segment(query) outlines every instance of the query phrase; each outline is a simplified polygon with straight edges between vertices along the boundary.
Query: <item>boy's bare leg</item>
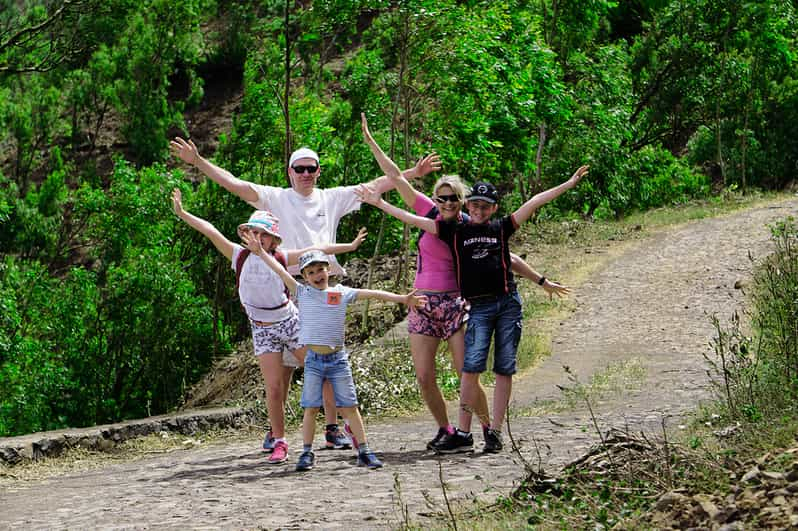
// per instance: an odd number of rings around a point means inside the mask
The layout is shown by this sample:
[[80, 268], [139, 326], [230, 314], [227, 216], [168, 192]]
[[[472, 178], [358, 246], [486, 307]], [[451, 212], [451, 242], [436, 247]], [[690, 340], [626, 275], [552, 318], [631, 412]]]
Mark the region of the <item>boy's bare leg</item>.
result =
[[493, 412], [494, 422], [491, 428], [501, 432], [507, 411], [512, 389], [512, 376], [495, 374], [496, 380], [494, 392]]
[[355, 407], [341, 407], [341, 413], [348, 421], [354, 435], [362, 446], [367, 442], [365, 432], [364, 425], [358, 407], [354, 406]]
[[416, 377], [422, 396], [433, 417], [440, 427], [446, 428], [449, 424], [445, 401], [436, 381], [435, 358], [440, 340], [434, 337], [416, 334], [410, 334], [410, 348], [413, 360]]
[[490, 426], [490, 416], [486, 393], [484, 388], [481, 383], [479, 377], [476, 378], [474, 397], [474, 406], [471, 406], [467, 409], [461, 407], [458, 418], [459, 426], [461, 430], [467, 432], [471, 431], [472, 413], [477, 415], [480, 423], [485, 426]]
[[314, 439], [316, 426], [316, 419], [319, 409], [320, 408], [306, 408], [304, 412], [302, 428], [303, 442], [304, 445], [312, 445]]
[[325, 380], [323, 384], [322, 392], [324, 412], [326, 424], [337, 424], [337, 412], [332, 384], [330, 380]]
[[479, 373], [461, 372], [460, 410], [470, 411], [476, 410], [477, 406], [477, 397], [479, 384]]
[[258, 356], [259, 367], [266, 387], [266, 405], [272, 432], [273, 438], [283, 438], [285, 435], [285, 424], [284, 415], [285, 399], [288, 388], [285, 378], [284, 367], [282, 363], [282, 352], [270, 352]]

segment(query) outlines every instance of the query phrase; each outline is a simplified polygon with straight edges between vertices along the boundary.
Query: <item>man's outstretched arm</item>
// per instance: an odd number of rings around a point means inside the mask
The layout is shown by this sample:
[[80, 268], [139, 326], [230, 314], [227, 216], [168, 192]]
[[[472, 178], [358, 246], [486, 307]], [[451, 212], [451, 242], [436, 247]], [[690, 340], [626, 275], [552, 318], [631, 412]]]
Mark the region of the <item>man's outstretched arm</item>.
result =
[[237, 178], [233, 174], [226, 170], [217, 166], [200, 155], [196, 146], [191, 140], [185, 140], [179, 137], [177, 137], [170, 142], [170, 149], [175, 156], [198, 169], [209, 178], [227, 190], [236, 195], [245, 201], [252, 203], [258, 201], [258, 194], [251, 187], [249, 182]]

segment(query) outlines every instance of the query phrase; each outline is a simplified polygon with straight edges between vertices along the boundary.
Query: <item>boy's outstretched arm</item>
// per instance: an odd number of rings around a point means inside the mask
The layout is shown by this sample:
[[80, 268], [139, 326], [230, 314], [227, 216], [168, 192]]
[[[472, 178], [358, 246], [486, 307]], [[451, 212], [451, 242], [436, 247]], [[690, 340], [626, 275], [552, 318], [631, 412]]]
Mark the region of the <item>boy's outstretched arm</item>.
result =
[[551, 201], [559, 196], [566, 191], [576, 186], [584, 175], [588, 172], [589, 166], [583, 165], [565, 182], [555, 187], [535, 195], [520, 207], [513, 213], [513, 217], [518, 226], [529, 219], [534, 212], [541, 206]]
[[174, 156], [195, 167], [212, 180], [224, 188], [246, 201], [251, 203], [258, 200], [258, 195], [250, 186], [249, 182], [236, 178], [232, 173], [212, 163], [200, 155], [196, 146], [191, 140], [185, 140], [179, 137], [175, 137], [170, 143], [170, 149]]
[[187, 224], [202, 234], [212, 242], [219, 252], [225, 256], [228, 260], [232, 260], [234, 244], [226, 238], [209, 222], [203, 219], [193, 215], [183, 209], [182, 202], [182, 194], [180, 190], [175, 188], [172, 193], [171, 197], [174, 211], [177, 216]]
[[334, 255], [348, 252], [352, 252], [358, 249], [368, 234], [366, 228], [362, 227], [353, 241], [349, 243], [339, 243], [313, 246], [301, 249], [281, 250], [284, 254], [288, 265], [296, 265], [301, 255], [310, 250], [317, 249], [328, 255]]
[[361, 113], [361, 125], [365, 141], [371, 150], [385, 176], [374, 180], [368, 184], [381, 193], [396, 188], [404, 200], [411, 208], [415, 202], [415, 191], [407, 180], [422, 177], [430, 172], [439, 170], [441, 167], [439, 155], [433, 153], [422, 158], [415, 167], [401, 172], [398, 167], [383, 151], [375, 141], [369, 130], [365, 113]]
[[262, 247], [259, 236], [254, 231], [243, 231], [242, 239], [245, 245], [251, 252], [259, 257], [274, 271], [280, 276], [284, 283], [291, 293], [295, 293], [297, 288], [297, 282], [293, 277], [277, 260], [272, 254], [266, 252]]
[[425, 306], [428, 302], [427, 296], [423, 295], [415, 295], [417, 290], [413, 290], [412, 292], [402, 295], [381, 290], [357, 289], [357, 299], [377, 299], [406, 305], [409, 308], [417, 308]]
[[362, 202], [372, 205], [395, 217], [404, 223], [412, 225], [432, 234], [437, 235], [438, 231], [437, 222], [431, 219], [413, 214], [388, 203], [383, 200], [379, 192], [368, 185], [360, 185], [354, 192]]
[[[561, 297], [570, 293], [570, 289], [558, 283], [548, 279], [535, 270], [519, 256], [510, 252], [511, 262], [511, 269], [513, 273], [528, 279], [541, 286], [551, 299], [553, 295]], [[539, 282], [543, 280], [542, 284]]]

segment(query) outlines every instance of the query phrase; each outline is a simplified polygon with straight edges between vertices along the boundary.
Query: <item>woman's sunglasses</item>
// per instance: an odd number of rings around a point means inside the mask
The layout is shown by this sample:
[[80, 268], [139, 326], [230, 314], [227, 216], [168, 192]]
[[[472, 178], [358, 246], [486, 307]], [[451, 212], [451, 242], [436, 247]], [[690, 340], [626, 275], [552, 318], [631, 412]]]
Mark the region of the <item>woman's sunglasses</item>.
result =
[[449, 195], [438, 195], [434, 197], [434, 198], [437, 203], [442, 204], [448, 201], [453, 203], [460, 202], [460, 198], [455, 194]]
[[297, 174], [308, 173], [314, 173], [320, 168], [316, 165], [308, 166], [300, 165], [296, 165], [291, 167]]

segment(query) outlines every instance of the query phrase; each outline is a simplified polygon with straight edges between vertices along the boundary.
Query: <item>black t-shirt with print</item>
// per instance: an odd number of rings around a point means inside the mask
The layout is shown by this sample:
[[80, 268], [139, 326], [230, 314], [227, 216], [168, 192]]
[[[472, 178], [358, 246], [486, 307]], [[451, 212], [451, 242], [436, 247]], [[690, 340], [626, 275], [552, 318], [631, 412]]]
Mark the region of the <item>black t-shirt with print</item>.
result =
[[458, 282], [463, 296], [467, 299], [485, 296], [498, 296], [515, 291], [516, 288], [511, 268], [508, 240], [517, 228], [510, 215], [498, 220], [492, 220], [483, 224], [477, 224], [453, 221], [449, 222], [437, 221], [438, 237], [448, 244], [452, 251], [457, 271]]

